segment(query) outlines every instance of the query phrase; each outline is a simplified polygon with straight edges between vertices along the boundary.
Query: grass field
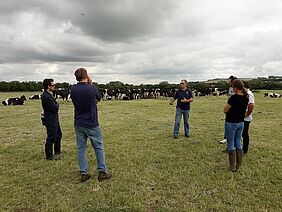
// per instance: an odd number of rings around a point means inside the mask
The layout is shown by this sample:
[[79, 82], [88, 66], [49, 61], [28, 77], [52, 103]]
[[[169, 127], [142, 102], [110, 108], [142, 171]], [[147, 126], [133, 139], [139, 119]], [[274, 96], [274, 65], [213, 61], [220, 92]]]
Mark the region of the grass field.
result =
[[[264, 98], [262, 93], [255, 93], [256, 103], [253, 122], [250, 127], [251, 140], [249, 154], [244, 157], [242, 169], [236, 173], [227, 172], [228, 162], [227, 154], [221, 151], [226, 147], [217, 142], [223, 138], [224, 115], [222, 111], [227, 97], [208, 97], [196, 98], [192, 104], [190, 116], [191, 138], [187, 139], [183, 134], [183, 125], [181, 125], [181, 134], [178, 140], [172, 140], [172, 130], [175, 112], [175, 106], [169, 106], [166, 100], [108, 101], [99, 103], [99, 118], [104, 140], [106, 160], [108, 168], [112, 171], [113, 176], [111, 180], [98, 183], [97, 178], [95, 156], [89, 144], [88, 153], [90, 171], [95, 177], [83, 184], [79, 183], [79, 176], [76, 155], [76, 148], [73, 124], [73, 107], [71, 102], [66, 103], [60, 100], [60, 120], [63, 133], [62, 150], [65, 151], [61, 159], [57, 161], [45, 161], [44, 156], [44, 144], [46, 136], [46, 132], [40, 121], [41, 103], [37, 100], [28, 100], [24, 106], [12, 106], [8, 107], [0, 106], [0, 166], [1, 170], [0, 179], [0, 211], [13, 211], [25, 208], [35, 211], [187, 211], [282, 211], [282, 141], [281, 137], [282, 121], [282, 98], [278, 99]], [[8, 97], [18, 96], [22, 93], [0, 93], [0, 101]], [[28, 96], [32, 93], [23, 93]]]

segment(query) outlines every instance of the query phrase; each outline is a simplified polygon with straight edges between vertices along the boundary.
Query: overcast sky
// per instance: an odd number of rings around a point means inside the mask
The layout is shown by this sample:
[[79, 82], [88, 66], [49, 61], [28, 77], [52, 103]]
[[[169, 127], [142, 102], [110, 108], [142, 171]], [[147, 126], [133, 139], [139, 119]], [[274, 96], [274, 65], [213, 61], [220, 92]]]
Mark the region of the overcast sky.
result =
[[101, 83], [118, 80], [127, 83], [139, 84], [144, 83], [158, 83], [162, 81], [177, 82], [184, 77], [189, 81], [200, 81], [215, 78], [225, 78], [234, 75], [242, 78], [275, 75], [282, 75], [282, 0], [276, 0], [109, 0], [10, 0], [0, 2], [0, 81], [9, 81], [13, 80], [24, 81], [40, 81], [48, 77], [53, 78], [58, 82], [76, 82], [73, 73], [78, 67], [85, 67], [96, 82]]

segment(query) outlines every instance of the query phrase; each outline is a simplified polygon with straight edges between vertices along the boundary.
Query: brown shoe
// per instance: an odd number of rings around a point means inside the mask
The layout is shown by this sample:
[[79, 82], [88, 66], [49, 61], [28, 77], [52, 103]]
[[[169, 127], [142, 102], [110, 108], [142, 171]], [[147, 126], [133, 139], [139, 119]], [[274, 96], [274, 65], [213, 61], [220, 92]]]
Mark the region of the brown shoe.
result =
[[98, 180], [100, 182], [103, 180], [110, 179], [112, 176], [113, 175], [109, 172], [103, 171], [99, 171]]
[[80, 182], [82, 183], [86, 181], [91, 178], [91, 175], [89, 174], [81, 174], [81, 177]]

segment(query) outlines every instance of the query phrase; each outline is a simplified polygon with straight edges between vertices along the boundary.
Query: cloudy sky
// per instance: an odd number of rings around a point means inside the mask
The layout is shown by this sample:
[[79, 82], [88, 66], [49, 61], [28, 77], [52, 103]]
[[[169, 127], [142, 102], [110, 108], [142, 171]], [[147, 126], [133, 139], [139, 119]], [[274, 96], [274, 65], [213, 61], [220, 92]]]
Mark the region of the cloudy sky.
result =
[[127, 83], [139, 84], [144, 83], [158, 83], [162, 81], [177, 82], [183, 78], [193, 81], [200, 81], [215, 78], [227, 78], [231, 74], [240, 77], [253, 77], [275, 75], [282, 75], [282, 0], [141, 0], [12, 0], [0, 2], [0, 81], [28, 81], [32, 80], [39, 81], [47, 77], [53, 78], [58, 82], [75, 82], [73, 72], [79, 67], [85, 67], [96, 82], [101, 83], [118, 80]]

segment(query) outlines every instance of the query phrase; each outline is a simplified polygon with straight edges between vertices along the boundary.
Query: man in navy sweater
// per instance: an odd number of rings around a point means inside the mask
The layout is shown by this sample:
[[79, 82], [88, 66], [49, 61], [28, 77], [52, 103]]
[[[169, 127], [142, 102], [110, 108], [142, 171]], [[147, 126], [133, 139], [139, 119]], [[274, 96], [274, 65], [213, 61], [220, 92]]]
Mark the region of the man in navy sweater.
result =
[[81, 182], [84, 182], [90, 178], [91, 176], [88, 171], [88, 164], [86, 155], [87, 138], [89, 138], [95, 153], [97, 162], [97, 169], [99, 172], [98, 179], [99, 181], [111, 178], [111, 173], [106, 170], [105, 158], [104, 153], [104, 149], [102, 139], [101, 131], [99, 127], [97, 105], [97, 101], [100, 101], [101, 97], [99, 91], [95, 86], [91, 84], [91, 80], [84, 68], [78, 68], [74, 74], [78, 83], [72, 86], [71, 91], [71, 97], [74, 107], [74, 124], [76, 135], [78, 160], [80, 169], [81, 177]]
[[[46, 159], [48, 160], [52, 160], [57, 159], [61, 152], [61, 143], [62, 133], [59, 122], [59, 119], [58, 115], [59, 105], [56, 101], [53, 96], [53, 92], [55, 88], [54, 80], [52, 79], [44, 79], [43, 83], [44, 91], [42, 94], [41, 101], [44, 112], [42, 119], [43, 124], [46, 126], [47, 132], [47, 137], [45, 145], [45, 149]], [[53, 143], [54, 145], [54, 152], [55, 154], [53, 156]]]
[[178, 138], [179, 129], [180, 127], [181, 118], [183, 115], [184, 121], [184, 129], [185, 137], [189, 138], [190, 134], [189, 125], [189, 120], [190, 104], [193, 100], [193, 98], [192, 91], [188, 88], [188, 84], [187, 80], [183, 79], [180, 83], [180, 89], [177, 90], [174, 95], [173, 99], [171, 99], [169, 103], [171, 106], [176, 99], [177, 101], [176, 109], [175, 122], [173, 132], [173, 138], [176, 139]]

